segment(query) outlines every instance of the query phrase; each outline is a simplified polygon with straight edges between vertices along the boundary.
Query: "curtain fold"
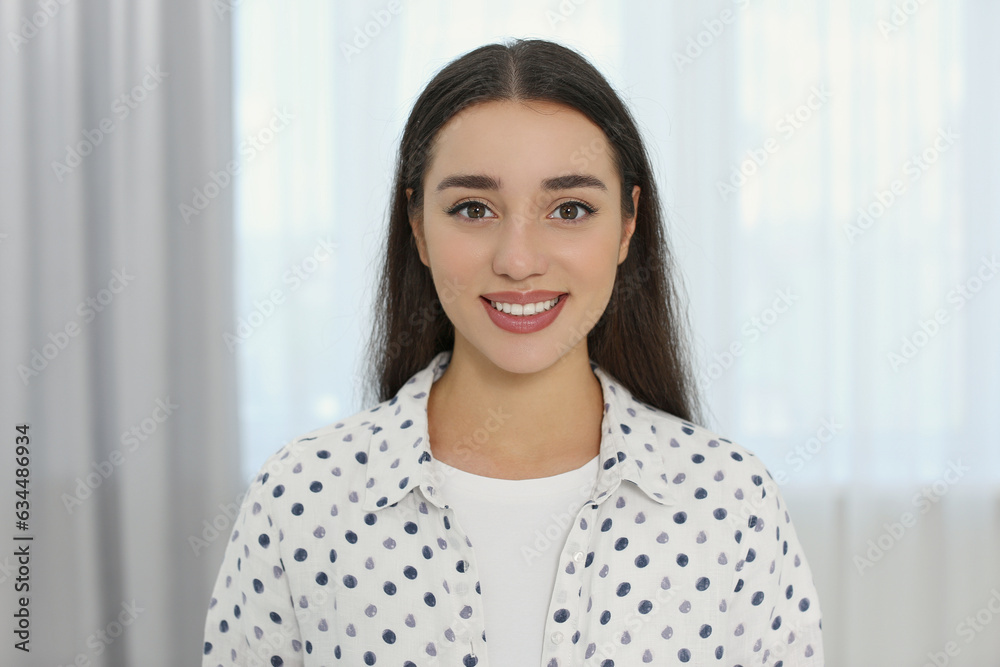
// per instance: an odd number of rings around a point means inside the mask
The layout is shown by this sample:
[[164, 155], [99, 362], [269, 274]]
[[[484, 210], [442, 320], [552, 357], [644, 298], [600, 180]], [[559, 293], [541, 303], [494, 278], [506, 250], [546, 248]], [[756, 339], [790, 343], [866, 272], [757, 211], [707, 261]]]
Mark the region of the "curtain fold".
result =
[[[232, 157], [230, 21], [226, 3], [104, 1], [81, 3], [9, 2], [0, 9], [0, 146], [0, 276], [3, 322], [0, 338], [4, 498], [12, 494], [14, 425], [30, 424], [30, 527], [21, 534], [31, 535], [30, 655], [3, 641], [0, 664], [70, 664], [85, 657], [93, 665], [193, 665], [198, 659], [206, 604], [244, 482], [240, 479], [235, 365], [221, 338], [232, 320], [233, 224], [232, 191], [223, 187], [191, 223], [185, 221], [181, 210]], [[15, 611], [11, 551], [4, 547], [0, 579], [5, 618]], [[1, 531], [8, 546], [15, 528], [5, 521]]]

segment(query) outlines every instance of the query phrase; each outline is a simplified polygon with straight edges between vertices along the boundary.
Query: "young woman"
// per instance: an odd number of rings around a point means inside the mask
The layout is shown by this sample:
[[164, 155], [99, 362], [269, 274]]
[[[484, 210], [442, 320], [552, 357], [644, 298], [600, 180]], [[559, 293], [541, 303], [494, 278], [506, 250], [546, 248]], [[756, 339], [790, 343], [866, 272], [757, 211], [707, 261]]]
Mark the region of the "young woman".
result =
[[604, 78], [578, 53], [545, 40], [520, 40], [476, 48], [439, 71], [415, 103], [401, 141], [371, 350], [378, 405], [288, 443], [266, 461], [240, 510], [209, 606], [202, 665], [428, 665], [555, 666], [656, 664], [822, 666], [821, 610], [810, 569], [777, 487], [754, 453], [699, 426], [691, 370], [654, 177], [634, 119]]

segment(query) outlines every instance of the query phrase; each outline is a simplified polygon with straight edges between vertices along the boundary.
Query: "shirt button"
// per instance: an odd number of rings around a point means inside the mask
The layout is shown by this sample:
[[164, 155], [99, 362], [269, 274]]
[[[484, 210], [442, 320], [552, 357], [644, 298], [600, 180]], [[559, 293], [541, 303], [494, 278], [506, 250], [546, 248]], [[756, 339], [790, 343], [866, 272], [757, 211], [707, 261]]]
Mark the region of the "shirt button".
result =
[[556, 644], [558, 644], [562, 641], [563, 637], [562, 633], [556, 630], [551, 636], [551, 641]]
[[581, 551], [579, 551], [575, 553], [573, 557], [576, 562], [583, 562], [585, 558], [585, 554]]

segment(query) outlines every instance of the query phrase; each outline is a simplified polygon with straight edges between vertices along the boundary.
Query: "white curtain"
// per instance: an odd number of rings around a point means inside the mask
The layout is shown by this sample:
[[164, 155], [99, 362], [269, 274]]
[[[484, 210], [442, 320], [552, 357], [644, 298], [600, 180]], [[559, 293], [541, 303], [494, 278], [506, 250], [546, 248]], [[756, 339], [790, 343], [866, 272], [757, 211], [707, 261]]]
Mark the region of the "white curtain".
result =
[[[1000, 665], [1000, 536], [1000, 278], [1000, 205], [996, 197], [999, 101], [995, 83], [1000, 53], [992, 28], [1000, 17], [994, 3], [832, 2], [675, 5], [665, 56], [688, 49], [690, 37], [708, 44], [693, 62], [660, 73], [671, 82], [671, 122], [662, 152], [679, 222], [673, 237], [683, 256], [701, 350], [701, 370], [717, 428], [753, 448], [778, 478], [810, 559], [821, 597], [830, 665]], [[724, 6], [733, 12], [721, 35], [707, 37]]]
[[[361, 354], [370, 323], [372, 280], [383, 241], [394, 154], [408, 110], [427, 80], [449, 60], [480, 45], [513, 36], [551, 38], [582, 51], [613, 83], [634, 109], [646, 137], [669, 211], [669, 235], [688, 295], [710, 427], [756, 451], [780, 483], [818, 582], [829, 665], [1000, 665], [1000, 322], [1000, 279], [993, 280], [1000, 251], [1000, 205], [996, 196], [1000, 70], [999, 9], [990, 2], [716, 0], [712, 2], [511, 2], [327, 3], [316, 0], [290, 6], [253, 1], [240, 5], [235, 29], [237, 138], [257, 136], [281, 107], [297, 115], [255, 158], [237, 189], [238, 252], [237, 315], [247, 324], [233, 349], [240, 366], [245, 480], [283, 441], [366, 407], [360, 392]], [[324, 256], [316, 251], [326, 237], [336, 248]], [[276, 288], [281, 302], [266, 303]]]
[[[246, 486], [239, 476], [235, 365], [222, 340], [232, 321], [232, 189], [212, 190], [208, 185], [232, 157], [230, 20], [228, 14], [201, 0], [0, 2], [0, 370], [0, 493], [3, 516], [0, 556], [0, 607], [4, 621], [0, 665], [194, 665], [199, 659], [207, 600], [231, 526], [226, 514]], [[16, 435], [16, 425], [28, 424], [27, 531], [15, 526]], [[29, 654], [15, 648], [20, 596], [29, 597]], [[188, 224], [181, 208], [207, 187], [216, 195]], [[30, 544], [30, 574], [23, 574], [14, 548]]]

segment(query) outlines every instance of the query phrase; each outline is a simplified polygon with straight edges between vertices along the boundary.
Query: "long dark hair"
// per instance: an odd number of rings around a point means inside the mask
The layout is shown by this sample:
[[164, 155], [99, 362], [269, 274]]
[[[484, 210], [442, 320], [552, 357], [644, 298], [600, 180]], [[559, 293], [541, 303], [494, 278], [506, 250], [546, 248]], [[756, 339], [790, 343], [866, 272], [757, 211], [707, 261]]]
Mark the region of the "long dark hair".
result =
[[[456, 113], [473, 104], [491, 101], [548, 101], [577, 109], [603, 130], [612, 147], [611, 156], [621, 180], [621, 207], [623, 219], [633, 216], [632, 185], [640, 185], [636, 224], [626, 259], [618, 266], [613, 292], [605, 312], [587, 335], [589, 357], [644, 403], [698, 424], [701, 411], [691, 368], [686, 313], [680, 307], [669, 251], [664, 237], [661, 205], [648, 156], [632, 115], [604, 77], [578, 52], [549, 41], [516, 39], [508, 43], [484, 45], [452, 61], [436, 74], [416, 101], [406, 123], [397, 158], [386, 251], [375, 298], [373, 333], [368, 346], [368, 395], [379, 403], [392, 397], [413, 374], [425, 366], [441, 351], [453, 349], [455, 329], [443, 310], [428, 268], [421, 262], [408, 217], [422, 215], [423, 182], [436, 134]], [[405, 190], [414, 188], [408, 202]]]

